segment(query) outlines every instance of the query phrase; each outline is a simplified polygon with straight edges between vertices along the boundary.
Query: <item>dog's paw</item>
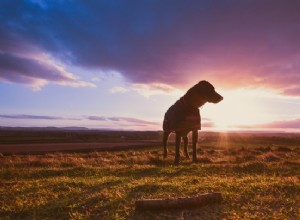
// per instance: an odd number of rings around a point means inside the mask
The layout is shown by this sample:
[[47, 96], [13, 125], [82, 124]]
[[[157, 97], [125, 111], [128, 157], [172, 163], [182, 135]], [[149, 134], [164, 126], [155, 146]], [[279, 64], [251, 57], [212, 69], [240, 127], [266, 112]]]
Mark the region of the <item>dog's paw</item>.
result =
[[164, 152], [163, 158], [166, 159], [168, 155], [168, 154], [167, 150], [166, 152]]

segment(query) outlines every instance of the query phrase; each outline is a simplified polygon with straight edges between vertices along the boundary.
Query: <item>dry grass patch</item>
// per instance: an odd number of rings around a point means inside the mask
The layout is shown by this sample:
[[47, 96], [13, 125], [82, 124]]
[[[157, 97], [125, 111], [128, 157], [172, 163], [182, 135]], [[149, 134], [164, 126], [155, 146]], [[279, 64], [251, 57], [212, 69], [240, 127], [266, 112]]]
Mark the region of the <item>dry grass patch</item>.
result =
[[[162, 160], [162, 149], [157, 149], [129, 151], [76, 153], [54, 153], [42, 155], [14, 155], [1, 157], [0, 164], [0, 219], [179, 219], [203, 219], [210, 217], [216, 219], [297, 219], [299, 212], [300, 196], [300, 152], [294, 149], [287, 151], [248, 149], [230, 148], [224, 149], [204, 148], [199, 156], [199, 162], [195, 164], [182, 156], [181, 165], [173, 166], [174, 153], [172, 149], [167, 160]], [[225, 199], [222, 204], [190, 210], [180, 210], [155, 212], [145, 212], [135, 213], [134, 208], [135, 199], [148, 198], [162, 198], [188, 196], [212, 191], [220, 191]]]

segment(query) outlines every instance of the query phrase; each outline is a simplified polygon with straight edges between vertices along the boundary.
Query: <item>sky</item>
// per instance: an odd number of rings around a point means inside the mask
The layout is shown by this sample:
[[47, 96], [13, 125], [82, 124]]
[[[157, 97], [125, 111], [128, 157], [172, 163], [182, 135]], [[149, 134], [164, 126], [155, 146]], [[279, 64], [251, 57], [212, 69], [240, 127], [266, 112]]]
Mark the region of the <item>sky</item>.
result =
[[49, 0], [1, 0], [0, 8], [0, 126], [41, 127], [53, 126], [60, 127], [75, 126], [102, 129], [127, 130], [161, 130], [164, 112], [191, 87], [203, 79], [209, 81], [224, 98], [222, 102], [215, 104], [207, 104], [200, 108], [202, 120], [202, 130], [210, 131], [229, 130], [259, 130], [293, 132], [300, 132], [300, 0], [227, 0], [223, 1], [211, 0], [128, 0], [93, 1]]

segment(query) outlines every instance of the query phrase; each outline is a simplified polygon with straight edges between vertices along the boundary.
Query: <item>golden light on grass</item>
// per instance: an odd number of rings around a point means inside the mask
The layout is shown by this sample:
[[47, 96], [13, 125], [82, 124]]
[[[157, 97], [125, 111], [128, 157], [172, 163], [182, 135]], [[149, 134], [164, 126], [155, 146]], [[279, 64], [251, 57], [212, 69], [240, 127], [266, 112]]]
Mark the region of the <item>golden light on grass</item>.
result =
[[229, 146], [228, 134], [227, 132], [223, 132], [219, 134], [219, 137], [217, 141], [217, 145], [215, 145], [219, 147], [226, 148], [226, 150]]
[[[166, 161], [160, 157], [161, 149], [147, 149], [136, 151], [69, 153], [51, 153], [44, 155], [12, 155], [4, 156], [0, 162], [2, 168], [0, 174], [3, 200], [5, 204], [0, 209], [0, 217], [5, 215], [9, 218], [37, 219], [66, 219], [70, 218], [79, 219], [146, 219], [150, 213], [135, 213], [133, 205], [137, 199], [146, 198], [152, 199], [163, 198], [172, 198], [192, 196], [196, 194], [214, 191], [220, 191], [225, 195], [222, 207], [218, 212], [210, 206], [202, 208], [197, 212], [191, 210], [185, 212], [192, 220], [200, 216], [231, 219], [295, 219], [298, 214], [297, 207], [299, 183], [296, 178], [300, 171], [296, 168], [299, 161], [299, 154], [297, 150], [290, 149], [289, 153], [281, 152], [275, 148], [272, 152], [265, 152], [260, 149], [250, 148], [242, 151], [232, 146], [228, 149], [208, 152], [204, 150], [204, 158], [209, 158], [209, 163], [205, 160], [192, 165], [190, 160], [184, 160], [180, 166], [172, 166], [173, 160], [169, 157]], [[180, 213], [172, 211], [153, 213], [157, 219], [164, 218], [167, 213], [171, 219], [178, 219]], [[228, 136], [224, 133], [221, 137], [224, 141]]]

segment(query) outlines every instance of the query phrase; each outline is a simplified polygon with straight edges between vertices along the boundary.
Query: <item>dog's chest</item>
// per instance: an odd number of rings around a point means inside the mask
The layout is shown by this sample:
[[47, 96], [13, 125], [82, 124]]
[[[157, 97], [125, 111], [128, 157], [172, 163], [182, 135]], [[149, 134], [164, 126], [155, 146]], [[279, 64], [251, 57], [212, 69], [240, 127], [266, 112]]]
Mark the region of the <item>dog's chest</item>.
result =
[[201, 128], [201, 120], [200, 113], [198, 108], [190, 108], [186, 106], [182, 98], [169, 108], [165, 115], [164, 128], [164, 130], [174, 131], [187, 130], [200, 130]]

